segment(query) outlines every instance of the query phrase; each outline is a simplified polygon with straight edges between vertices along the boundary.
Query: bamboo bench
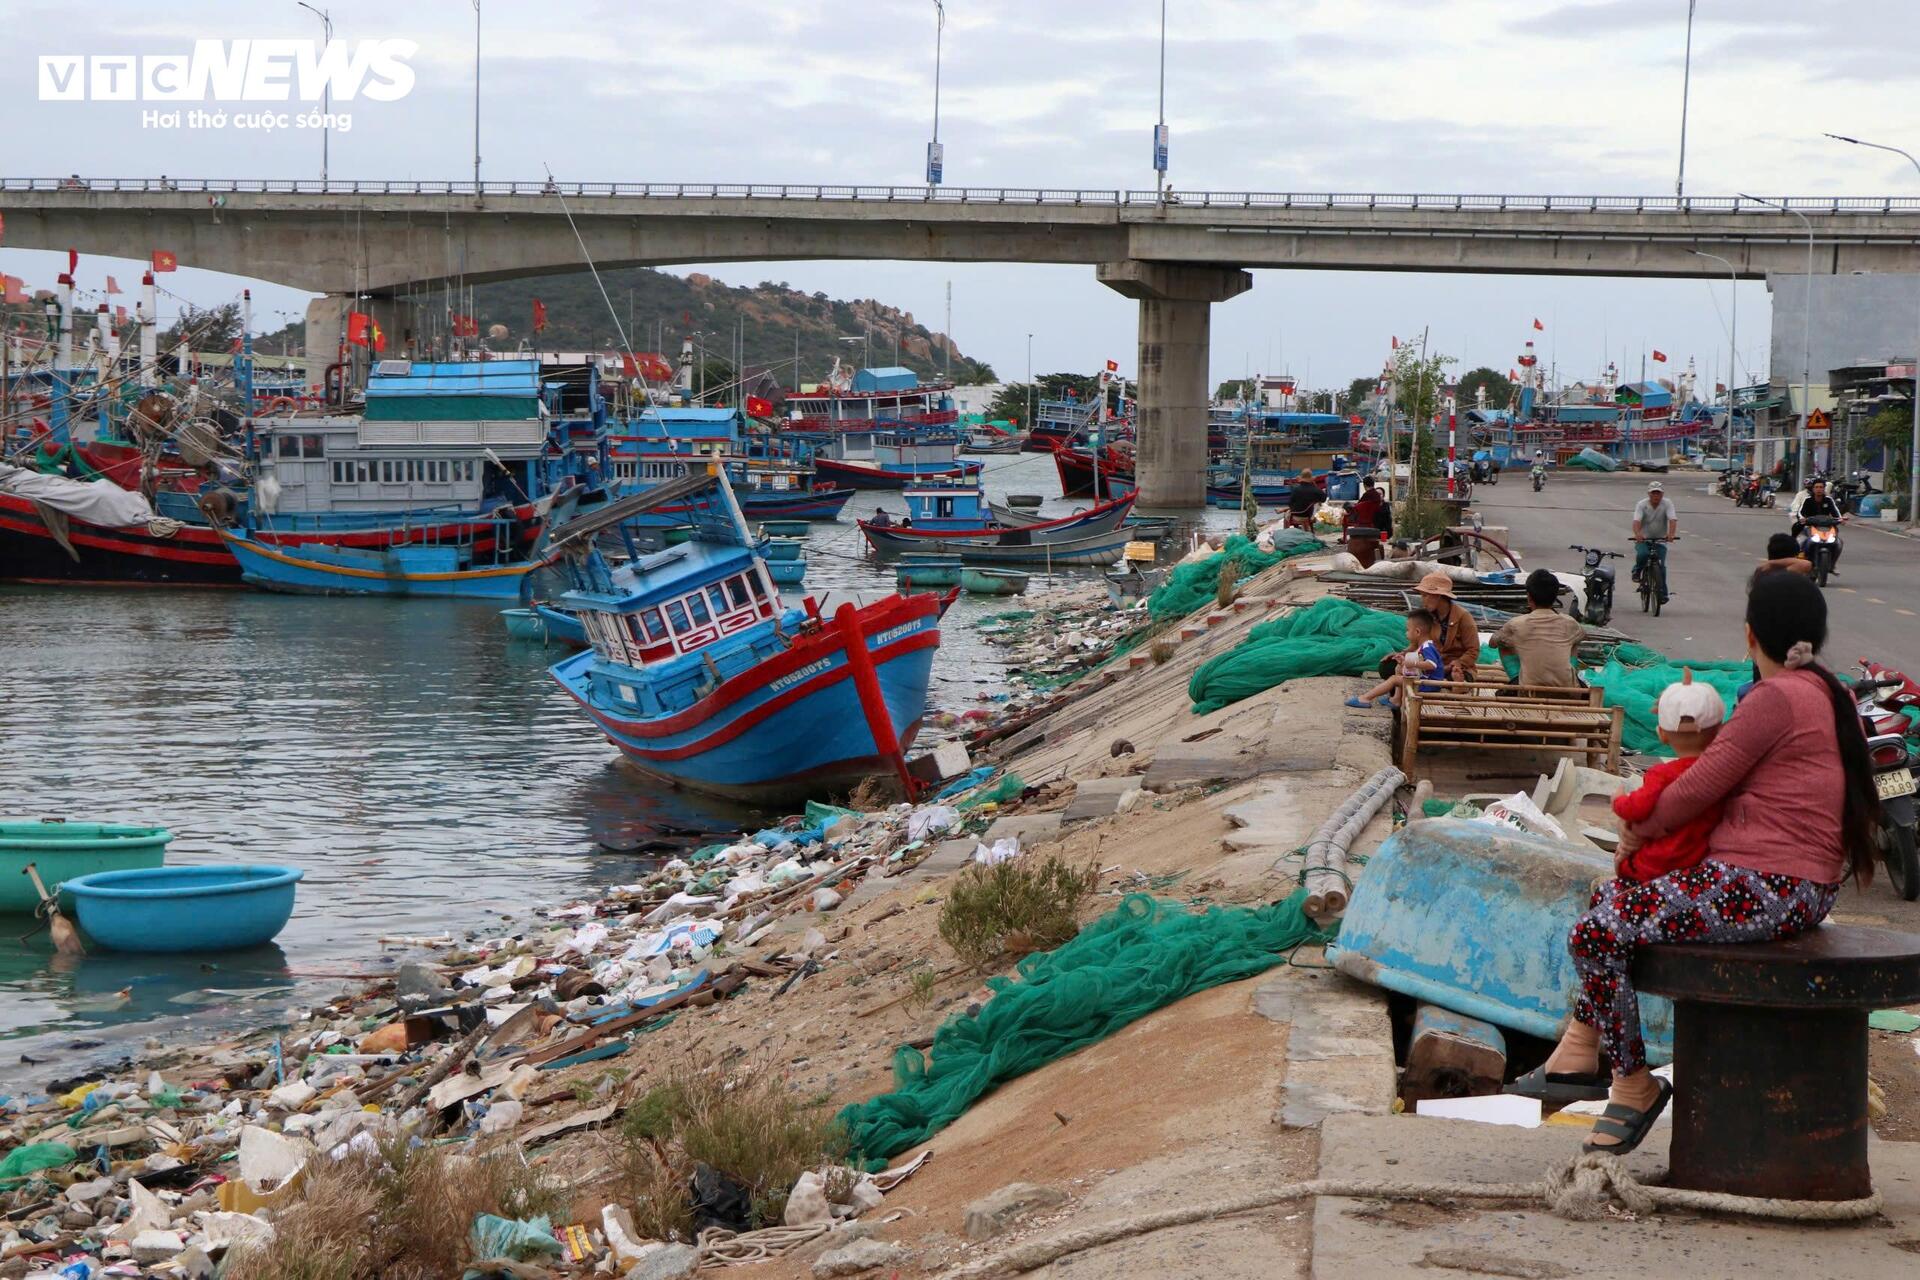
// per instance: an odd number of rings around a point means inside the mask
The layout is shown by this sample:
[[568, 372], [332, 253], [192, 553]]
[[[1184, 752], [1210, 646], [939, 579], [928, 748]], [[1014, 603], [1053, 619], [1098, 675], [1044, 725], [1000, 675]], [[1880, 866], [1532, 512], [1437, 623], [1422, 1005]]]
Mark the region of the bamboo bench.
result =
[[1601, 689], [1582, 687], [1566, 688], [1481, 682], [1440, 681], [1431, 692], [1409, 687], [1398, 717], [1400, 736], [1399, 767], [1411, 777], [1416, 755], [1422, 747], [1468, 748], [1476, 750], [1545, 751], [1583, 759], [1589, 766], [1617, 773], [1619, 765], [1623, 709], [1603, 706]]

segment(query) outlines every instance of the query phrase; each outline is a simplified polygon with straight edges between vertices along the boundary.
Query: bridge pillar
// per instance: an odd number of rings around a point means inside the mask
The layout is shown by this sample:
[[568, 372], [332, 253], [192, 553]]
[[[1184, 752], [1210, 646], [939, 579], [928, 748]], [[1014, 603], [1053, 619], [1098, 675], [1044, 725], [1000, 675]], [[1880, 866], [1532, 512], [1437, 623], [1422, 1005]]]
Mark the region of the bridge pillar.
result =
[[1139, 505], [1145, 508], [1183, 508], [1205, 505], [1206, 441], [1210, 393], [1210, 305], [1238, 296], [1252, 286], [1250, 272], [1228, 266], [1170, 264], [1139, 260], [1126, 260], [1097, 265], [1099, 282], [1139, 302], [1138, 352], [1139, 378], [1136, 460]]
[[[310, 386], [322, 385], [326, 369], [344, 356], [347, 366], [347, 387], [363, 381], [370, 358], [427, 358], [428, 352], [417, 349], [417, 306], [406, 300], [392, 297], [327, 294], [311, 300], [307, 308], [305, 344], [307, 355], [306, 383]], [[367, 348], [347, 343], [348, 316], [355, 310], [370, 315], [387, 340], [385, 350], [377, 355]]]

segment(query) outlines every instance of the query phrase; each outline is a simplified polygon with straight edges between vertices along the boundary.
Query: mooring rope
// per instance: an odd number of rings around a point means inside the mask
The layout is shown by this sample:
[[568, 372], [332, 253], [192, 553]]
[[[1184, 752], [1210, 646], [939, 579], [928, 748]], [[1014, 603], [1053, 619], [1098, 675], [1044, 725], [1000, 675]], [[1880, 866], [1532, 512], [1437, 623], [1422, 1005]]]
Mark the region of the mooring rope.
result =
[[1157, 1212], [1076, 1229], [1021, 1244], [1001, 1254], [968, 1263], [941, 1273], [945, 1280], [977, 1280], [1032, 1271], [1062, 1257], [1125, 1238], [1310, 1197], [1333, 1196], [1367, 1199], [1438, 1201], [1463, 1199], [1539, 1200], [1558, 1215], [1576, 1221], [1603, 1220], [1615, 1206], [1640, 1216], [1661, 1208], [1706, 1211], [1802, 1222], [1847, 1222], [1869, 1218], [1881, 1212], [1882, 1200], [1878, 1192], [1863, 1198], [1835, 1201], [1786, 1200], [1642, 1184], [1614, 1155], [1583, 1154], [1550, 1171], [1544, 1181], [1487, 1184], [1355, 1179], [1322, 1179], [1288, 1184], [1223, 1201]]

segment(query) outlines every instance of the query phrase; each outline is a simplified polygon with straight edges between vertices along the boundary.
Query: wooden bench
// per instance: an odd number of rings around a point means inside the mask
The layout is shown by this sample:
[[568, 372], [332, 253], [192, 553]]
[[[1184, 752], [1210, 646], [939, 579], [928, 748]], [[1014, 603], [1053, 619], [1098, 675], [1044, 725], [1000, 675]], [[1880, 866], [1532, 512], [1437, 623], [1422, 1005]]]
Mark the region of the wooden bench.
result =
[[1746, 1196], [1809, 1200], [1849, 1200], [1871, 1194], [1867, 1141], [1868, 1012], [1875, 1009], [1920, 1002], [1920, 936], [1873, 928], [1829, 924], [1784, 942], [1723, 945], [1656, 945], [1639, 949], [1633, 971], [1636, 988], [1675, 1000], [1675, 1097], [1670, 1185]]
[[1581, 758], [1592, 767], [1618, 772], [1623, 713], [1620, 707], [1603, 707], [1601, 689], [1578, 686], [1570, 688], [1473, 682], [1441, 681], [1430, 692], [1410, 687], [1399, 715], [1399, 767], [1411, 777], [1416, 754], [1423, 747], [1447, 747], [1479, 750], [1548, 752]]

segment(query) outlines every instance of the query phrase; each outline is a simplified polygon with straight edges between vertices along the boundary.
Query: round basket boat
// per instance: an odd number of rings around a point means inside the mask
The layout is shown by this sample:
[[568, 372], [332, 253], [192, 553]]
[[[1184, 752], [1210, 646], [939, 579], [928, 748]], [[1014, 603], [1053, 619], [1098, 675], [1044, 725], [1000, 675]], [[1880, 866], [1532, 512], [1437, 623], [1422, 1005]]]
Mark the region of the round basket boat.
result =
[[33, 863], [43, 882], [50, 886], [94, 873], [162, 866], [172, 833], [160, 827], [71, 822], [59, 819], [0, 821], [0, 913], [31, 912], [38, 904], [38, 896], [23, 869]]
[[98, 947], [125, 952], [167, 953], [233, 950], [266, 944], [280, 932], [291, 916], [301, 870], [267, 865], [179, 866], [98, 873], [65, 882], [62, 893], [74, 900], [79, 927]]

